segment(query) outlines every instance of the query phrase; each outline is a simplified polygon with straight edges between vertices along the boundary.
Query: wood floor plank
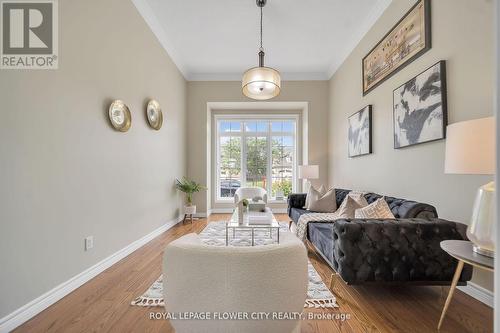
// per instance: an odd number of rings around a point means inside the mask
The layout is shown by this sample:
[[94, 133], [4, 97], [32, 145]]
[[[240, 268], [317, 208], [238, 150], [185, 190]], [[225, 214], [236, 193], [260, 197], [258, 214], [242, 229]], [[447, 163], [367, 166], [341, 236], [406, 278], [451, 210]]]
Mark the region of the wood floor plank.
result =
[[[227, 220], [228, 215], [214, 214], [208, 219], [196, 220], [192, 223], [178, 224], [122, 260], [13, 331], [16, 332], [174, 332], [168, 320], [150, 320], [150, 314], [164, 311], [160, 308], [130, 307], [130, 302], [145, 291], [161, 273], [163, 250], [168, 243], [187, 233], [200, 233], [209, 221]], [[340, 309], [305, 309], [305, 314], [342, 314], [350, 316], [348, 320], [303, 320], [301, 328], [303, 333], [325, 332], [437, 332], [437, 325], [445, 297], [448, 291], [448, 287], [427, 287], [349, 286], [344, 283], [339, 276], [334, 275], [333, 293], [336, 295]], [[493, 332], [493, 310], [457, 289], [440, 332]], [[311, 262], [325, 283], [329, 285], [333, 271], [309, 245], [308, 254]], [[282, 221], [288, 221], [286, 214], [277, 214], [277, 218]]]

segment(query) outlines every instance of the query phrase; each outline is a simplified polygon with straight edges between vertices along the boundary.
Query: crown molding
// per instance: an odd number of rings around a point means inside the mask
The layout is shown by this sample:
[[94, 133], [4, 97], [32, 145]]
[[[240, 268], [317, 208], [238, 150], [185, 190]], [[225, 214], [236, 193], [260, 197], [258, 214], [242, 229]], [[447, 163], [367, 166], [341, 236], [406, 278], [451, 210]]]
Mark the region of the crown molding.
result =
[[326, 73], [328, 80], [333, 76], [347, 58], [366, 35], [370, 30], [383, 13], [392, 2], [392, 0], [385, 0], [377, 4], [369, 14], [366, 20], [360, 25], [360, 29], [358, 30], [358, 34], [354, 34], [350, 44], [346, 49], [347, 50], [346, 54], [337, 61], [333, 61]]
[[[196, 73], [188, 71], [187, 66], [183, 61], [170, 40], [167, 35], [155, 13], [147, 2], [147, 0], [131, 0], [134, 5], [160, 43], [184, 77], [188, 81], [240, 81], [243, 71], [240, 73]], [[322, 80], [329, 80], [355, 48], [393, 0], [385, 0], [374, 7], [364, 22], [360, 26], [358, 34], [354, 34], [349, 46], [341, 59], [332, 63], [324, 72], [285, 72], [281, 73], [283, 81]]]
[[156, 15], [146, 0], [131, 0], [134, 5], [149, 27], [160, 43], [171, 59], [177, 67], [185, 79], [187, 80], [188, 74], [186, 69], [186, 65], [183, 63], [179, 54], [176, 50], [166, 33]]

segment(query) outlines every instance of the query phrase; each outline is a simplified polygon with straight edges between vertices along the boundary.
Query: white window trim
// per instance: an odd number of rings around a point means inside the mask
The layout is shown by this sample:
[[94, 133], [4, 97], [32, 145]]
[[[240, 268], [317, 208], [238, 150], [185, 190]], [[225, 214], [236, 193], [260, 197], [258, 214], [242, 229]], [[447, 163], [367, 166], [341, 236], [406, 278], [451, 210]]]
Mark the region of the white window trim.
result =
[[[299, 127], [300, 116], [297, 114], [248, 114], [243, 115], [239, 114], [221, 114], [219, 115], [214, 115], [215, 128], [215, 132], [213, 137], [215, 149], [215, 166], [214, 170], [215, 174], [214, 178], [215, 182], [213, 193], [215, 199], [214, 202], [219, 204], [230, 203], [234, 201], [233, 197], [224, 198], [220, 196], [219, 186], [220, 182], [220, 164], [219, 160], [220, 154], [220, 139], [221, 135], [218, 124], [220, 120], [238, 121], [243, 123], [249, 120], [271, 120], [275, 119], [283, 121], [290, 120], [294, 122], [295, 127], [294, 132], [272, 132], [269, 127], [266, 132], [251, 132], [253, 135], [247, 135], [243, 127], [240, 132], [232, 133], [226, 133], [222, 136], [233, 136], [242, 138], [241, 145], [241, 171], [240, 184], [245, 187], [246, 163], [243, 163], [246, 155], [246, 147], [245, 142], [247, 137], [266, 136], [267, 142], [271, 143], [271, 137], [280, 135], [293, 136], [294, 146], [293, 155], [294, 153], [294, 162], [292, 166], [292, 192], [298, 192], [298, 179], [297, 175], [299, 155], [298, 157]], [[267, 173], [266, 177], [270, 180], [267, 186], [269, 197], [268, 203], [282, 203], [286, 202], [286, 198], [282, 200], [271, 199], [272, 187], [272, 160], [268, 160]], [[271, 156], [272, 145], [268, 143], [268, 156]]]

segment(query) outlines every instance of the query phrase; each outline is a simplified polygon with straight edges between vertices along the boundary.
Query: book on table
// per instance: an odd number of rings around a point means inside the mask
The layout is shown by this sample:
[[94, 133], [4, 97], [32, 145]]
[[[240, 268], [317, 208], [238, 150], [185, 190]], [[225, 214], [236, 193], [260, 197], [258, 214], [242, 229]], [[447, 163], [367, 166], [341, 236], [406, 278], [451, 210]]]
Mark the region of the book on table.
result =
[[248, 218], [248, 224], [251, 225], [270, 225], [272, 221], [272, 218], [267, 214], [260, 214], [258, 215], [249, 215]]

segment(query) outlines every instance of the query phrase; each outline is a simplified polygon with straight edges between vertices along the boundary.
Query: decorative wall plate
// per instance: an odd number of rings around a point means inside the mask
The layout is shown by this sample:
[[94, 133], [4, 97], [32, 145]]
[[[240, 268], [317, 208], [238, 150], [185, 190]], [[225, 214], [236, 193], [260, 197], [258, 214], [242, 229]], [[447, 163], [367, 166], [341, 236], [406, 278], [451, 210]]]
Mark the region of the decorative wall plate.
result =
[[162, 125], [163, 119], [161, 108], [159, 104], [156, 100], [150, 100], [148, 103], [146, 110], [146, 114], [149, 124], [153, 129], [158, 130], [160, 129]]
[[110, 105], [108, 113], [110, 121], [113, 127], [117, 130], [123, 132], [127, 132], [131, 125], [131, 114], [128, 107], [120, 100], [115, 100]]

